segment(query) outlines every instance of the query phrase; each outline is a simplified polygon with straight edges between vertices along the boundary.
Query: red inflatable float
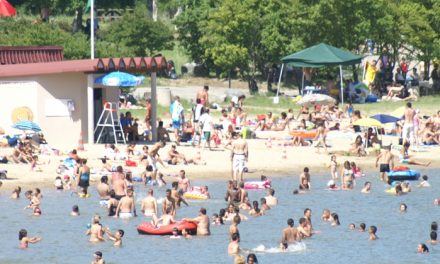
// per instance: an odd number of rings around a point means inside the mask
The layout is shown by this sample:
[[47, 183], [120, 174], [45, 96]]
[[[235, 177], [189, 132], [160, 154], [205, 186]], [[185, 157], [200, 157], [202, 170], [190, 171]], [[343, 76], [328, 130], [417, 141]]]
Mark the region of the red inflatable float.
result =
[[137, 228], [139, 234], [152, 235], [172, 235], [173, 228], [177, 228], [179, 233], [184, 229], [190, 234], [195, 234], [197, 230], [197, 224], [192, 222], [182, 221], [178, 221], [174, 223], [166, 226], [164, 226], [156, 227], [150, 223], [141, 223]]

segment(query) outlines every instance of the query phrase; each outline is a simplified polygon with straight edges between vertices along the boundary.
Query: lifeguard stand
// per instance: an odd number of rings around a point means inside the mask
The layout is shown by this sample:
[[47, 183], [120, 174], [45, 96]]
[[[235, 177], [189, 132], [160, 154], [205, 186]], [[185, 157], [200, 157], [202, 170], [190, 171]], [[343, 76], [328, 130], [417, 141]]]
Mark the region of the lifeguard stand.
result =
[[100, 140], [102, 140], [102, 136], [106, 128], [112, 132], [115, 144], [126, 144], [125, 136], [121, 125], [118, 113], [119, 113], [118, 108], [118, 103], [106, 102], [104, 106], [103, 110], [99, 118], [96, 126], [94, 132], [95, 136], [99, 130], [99, 134], [97, 138], [96, 143], [100, 143]]

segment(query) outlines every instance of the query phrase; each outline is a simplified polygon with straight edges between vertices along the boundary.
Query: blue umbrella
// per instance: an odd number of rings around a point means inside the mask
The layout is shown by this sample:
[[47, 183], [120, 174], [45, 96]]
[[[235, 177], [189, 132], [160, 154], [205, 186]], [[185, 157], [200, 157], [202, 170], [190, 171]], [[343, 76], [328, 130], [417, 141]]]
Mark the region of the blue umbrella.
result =
[[38, 124], [35, 123], [31, 121], [17, 121], [12, 127], [20, 130], [24, 130], [24, 131], [28, 130], [36, 132], [38, 132], [42, 131]]
[[394, 123], [402, 119], [394, 116], [393, 116], [385, 114], [378, 114], [370, 117], [374, 119], [375, 119], [384, 124], [387, 123]]
[[126, 87], [137, 86], [143, 83], [144, 77], [142, 76], [135, 76], [127, 73], [121, 72], [117, 71], [119, 72], [113, 72], [99, 77], [95, 80], [95, 84], [100, 84], [105, 86]]

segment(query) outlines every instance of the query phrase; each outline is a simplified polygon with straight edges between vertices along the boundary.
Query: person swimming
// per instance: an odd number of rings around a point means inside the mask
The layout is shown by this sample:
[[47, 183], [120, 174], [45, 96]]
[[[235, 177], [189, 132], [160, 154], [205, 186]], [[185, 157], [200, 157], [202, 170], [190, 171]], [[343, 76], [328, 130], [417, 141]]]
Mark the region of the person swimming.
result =
[[172, 231], [172, 235], [168, 238], [173, 239], [180, 239], [181, 237], [178, 233], [178, 228], [176, 227], [174, 227]]
[[322, 221], [327, 222], [332, 221], [331, 217], [331, 213], [329, 209], [323, 209], [323, 212], [321, 217]]
[[365, 232], [366, 230], [366, 224], [364, 223], [360, 223], [359, 227], [359, 231], [361, 232]]
[[331, 214], [332, 218], [332, 222], [331, 225], [334, 226], [339, 226], [340, 224], [339, 218], [338, 214], [334, 213]]
[[371, 189], [371, 182], [367, 181], [368, 182], [365, 182], [363, 189], [360, 191], [363, 193], [370, 193]]
[[418, 187], [429, 187], [431, 186], [429, 182], [428, 181], [428, 177], [427, 175], [423, 175], [422, 177], [422, 181], [418, 184]]
[[377, 227], [373, 225], [374, 226], [370, 226], [369, 229], [369, 240], [377, 240], [378, 238], [376, 234], [377, 230]]
[[436, 244], [438, 244], [437, 236], [437, 232], [435, 231], [431, 231], [430, 234], [430, 240], [427, 242], [433, 245]]
[[73, 205], [72, 208], [71, 216], [79, 216], [80, 214], [78, 205]]
[[19, 232], [20, 249], [24, 249], [28, 248], [28, 244], [31, 243], [33, 244], [38, 242], [42, 240], [42, 238], [40, 237], [28, 237], [28, 233], [26, 229], [21, 229]]
[[417, 253], [421, 253], [421, 254], [425, 253], [429, 253], [429, 248], [425, 245], [427, 244], [422, 243], [420, 244], [419, 244], [417, 249]]
[[400, 212], [403, 213], [407, 212], [407, 205], [405, 203], [401, 203], [400, 206]]

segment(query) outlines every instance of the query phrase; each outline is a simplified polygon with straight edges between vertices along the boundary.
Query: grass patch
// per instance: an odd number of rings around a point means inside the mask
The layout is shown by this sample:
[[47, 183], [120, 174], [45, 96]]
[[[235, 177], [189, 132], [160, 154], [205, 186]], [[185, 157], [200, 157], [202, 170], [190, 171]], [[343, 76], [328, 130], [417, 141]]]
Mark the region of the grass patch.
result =
[[[370, 116], [376, 114], [383, 114], [390, 113], [400, 107], [405, 106], [406, 102], [400, 101], [402, 102], [387, 102], [383, 101], [378, 103], [368, 104], [355, 104], [354, 107], [355, 109], [360, 110], [363, 116]], [[436, 95], [437, 96], [428, 96], [420, 97], [418, 101], [412, 102], [413, 108], [416, 109], [420, 109], [421, 113], [429, 115], [436, 113], [440, 108], [440, 96]]]
[[[275, 116], [279, 116], [281, 112], [287, 112], [288, 109], [294, 109], [295, 116], [298, 113], [300, 106], [293, 102], [291, 98], [284, 97], [280, 97], [279, 104], [273, 104], [273, 96], [267, 96], [259, 95], [245, 99], [245, 109], [251, 119], [258, 114], [265, 114], [269, 111], [273, 112]], [[380, 103], [366, 104], [355, 104], [354, 107], [356, 110], [360, 110], [363, 117], [370, 116], [376, 114], [385, 114], [390, 113], [396, 109], [405, 105], [405, 102], [378, 102]], [[436, 113], [440, 108], [440, 96], [426, 96], [421, 98], [417, 102], [413, 102], [413, 108], [420, 109], [422, 114], [430, 115]], [[158, 118], [165, 119], [170, 119], [169, 107], [165, 106], [158, 106]], [[146, 113], [145, 109], [134, 109], [129, 110], [135, 118], [144, 119]], [[185, 109], [186, 118], [190, 118], [192, 104], [187, 100], [182, 100], [182, 103]], [[220, 111], [212, 111], [211, 114], [214, 118], [220, 117]], [[227, 107], [228, 103], [220, 103], [221, 107]]]
[[186, 63], [190, 62], [191, 60], [187, 54], [185, 49], [182, 47], [178, 41], [175, 41], [174, 45], [172, 50], [164, 50], [160, 52], [167, 60], [171, 60], [174, 61], [176, 72], [179, 75], [181, 75], [181, 66]]

